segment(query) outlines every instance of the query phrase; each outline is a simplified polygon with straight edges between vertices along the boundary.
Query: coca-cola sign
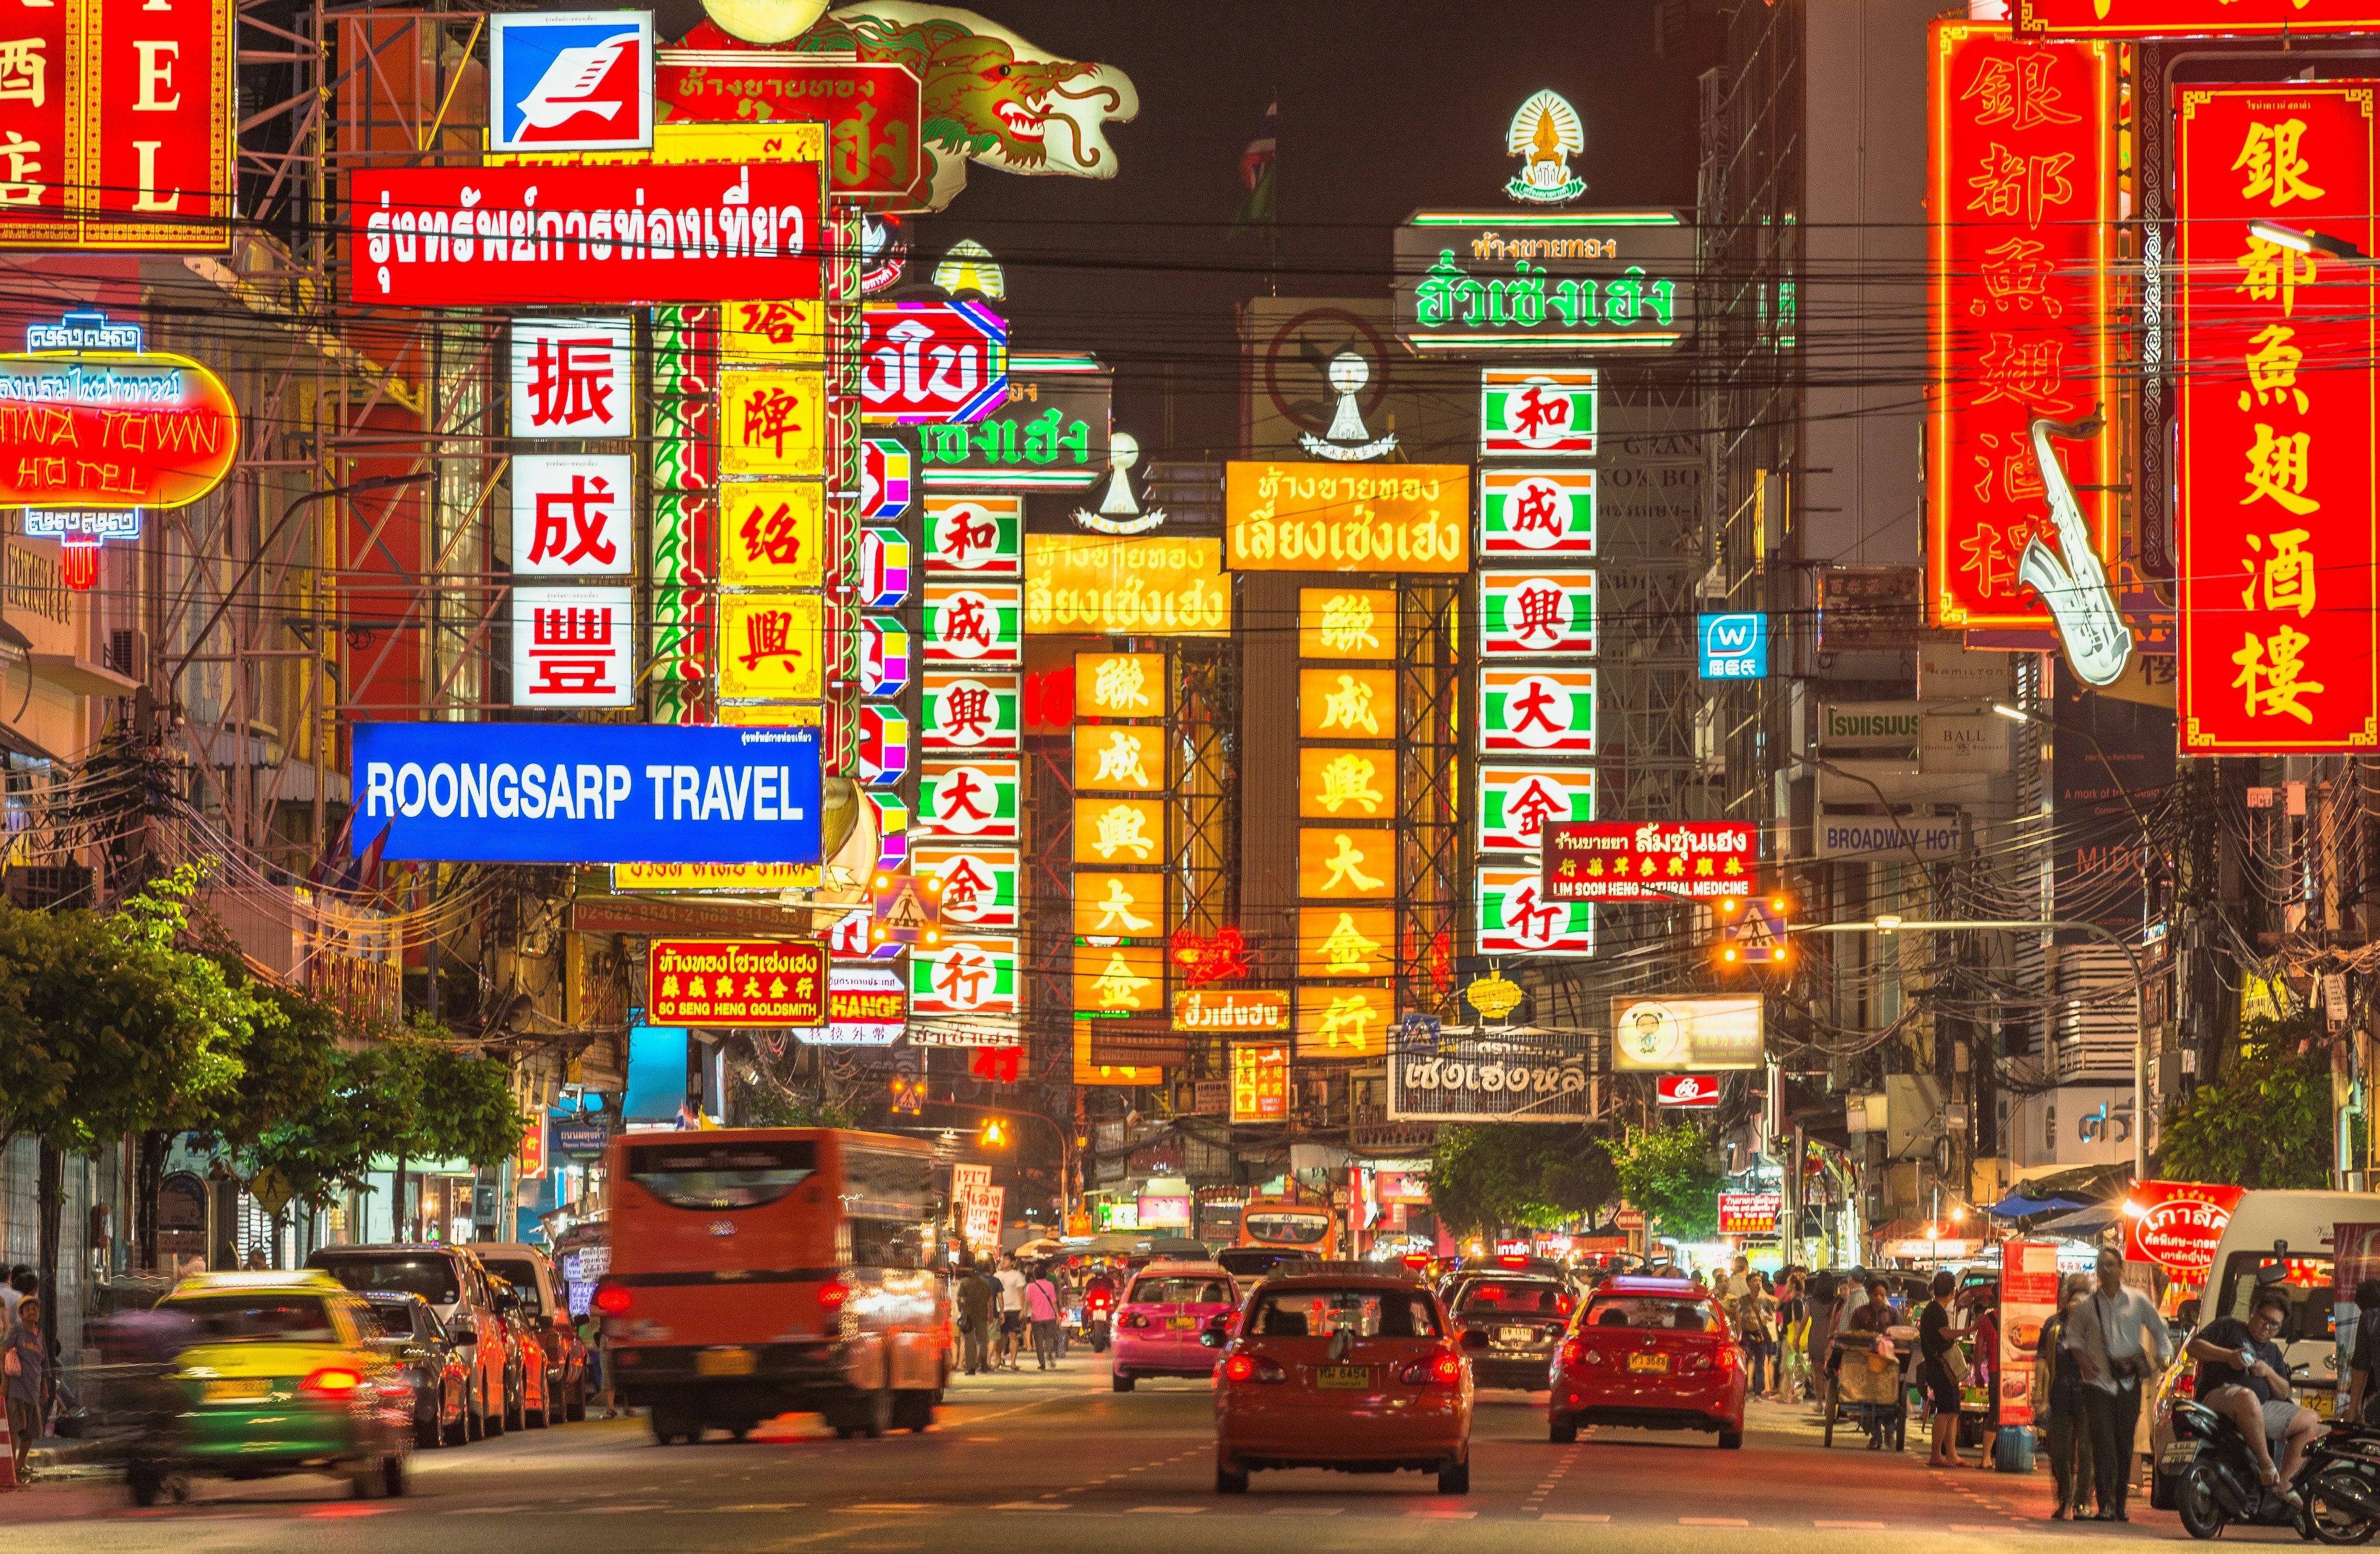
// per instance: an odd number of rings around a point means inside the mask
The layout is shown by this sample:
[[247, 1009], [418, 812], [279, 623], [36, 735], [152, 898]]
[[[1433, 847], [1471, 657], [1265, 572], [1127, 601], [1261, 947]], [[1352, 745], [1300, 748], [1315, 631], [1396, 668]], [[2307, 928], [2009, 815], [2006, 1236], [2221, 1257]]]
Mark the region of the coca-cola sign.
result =
[[662, 303], [748, 297], [799, 300], [820, 297], [824, 238], [820, 225], [821, 180], [818, 163], [553, 165], [358, 171], [351, 176], [349, 296], [356, 304], [414, 307]]
[[864, 417], [872, 422], [905, 424], [972, 423], [1003, 405], [1009, 387], [1008, 327], [1004, 321], [979, 303], [901, 301], [864, 304], [862, 398]]
[[1657, 1103], [1662, 1106], [1695, 1109], [1715, 1109], [1720, 1100], [1720, 1080], [1717, 1075], [1698, 1074], [1677, 1074], [1657, 1075]]
[[2173, 1274], [2203, 1280], [2211, 1268], [2215, 1252], [2244, 1189], [2234, 1185], [2180, 1182], [2142, 1181], [2134, 1183], [2124, 1204], [2127, 1261], [2160, 1264]]

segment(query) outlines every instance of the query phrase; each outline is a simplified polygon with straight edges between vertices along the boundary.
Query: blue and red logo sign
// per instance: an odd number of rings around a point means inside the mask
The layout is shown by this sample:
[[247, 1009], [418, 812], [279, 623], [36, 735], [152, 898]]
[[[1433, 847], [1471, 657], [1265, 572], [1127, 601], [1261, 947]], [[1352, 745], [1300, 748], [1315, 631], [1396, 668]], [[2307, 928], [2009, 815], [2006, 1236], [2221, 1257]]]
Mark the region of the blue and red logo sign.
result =
[[491, 150], [642, 150], [652, 145], [654, 30], [650, 11], [499, 14], [491, 18]]

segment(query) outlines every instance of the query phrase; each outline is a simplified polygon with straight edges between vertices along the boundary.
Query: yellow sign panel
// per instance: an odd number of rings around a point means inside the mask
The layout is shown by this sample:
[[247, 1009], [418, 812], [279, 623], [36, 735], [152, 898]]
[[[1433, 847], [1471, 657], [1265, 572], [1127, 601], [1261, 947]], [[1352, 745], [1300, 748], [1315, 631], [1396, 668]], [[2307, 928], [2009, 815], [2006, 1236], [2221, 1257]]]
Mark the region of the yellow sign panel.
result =
[[803, 703], [763, 702], [722, 703], [716, 708], [716, 722], [722, 726], [758, 727], [800, 727], [818, 728], [823, 726], [823, 706], [814, 701]]
[[774, 595], [724, 595], [720, 598], [719, 686], [722, 697], [817, 701], [823, 691], [823, 596], [816, 594]]
[[1299, 814], [1301, 818], [1347, 820], [1393, 818], [1397, 812], [1394, 755], [1390, 751], [1308, 746], [1299, 747]]
[[718, 352], [722, 361], [731, 364], [748, 362], [817, 361], [823, 358], [825, 304], [822, 300], [788, 300], [781, 301], [733, 301], [722, 304]]
[[1161, 1083], [1164, 1075], [1163, 1068], [1153, 1065], [1102, 1065], [1093, 1062], [1091, 1047], [1091, 1028], [1095, 1022], [1084, 1021], [1075, 1024], [1073, 1058], [1073, 1080], [1077, 1085], [1142, 1086]]
[[744, 162], [819, 163], [823, 173], [826, 125], [822, 122], [772, 121], [767, 124], [667, 124], [654, 126], [652, 150], [492, 153], [484, 158], [490, 166], [570, 165], [661, 165]]
[[1076, 1014], [1131, 1014], [1152, 1013], [1166, 1010], [1165, 951], [1153, 945], [1080, 946], [1075, 952], [1074, 1004]]
[[1298, 854], [1298, 894], [1303, 898], [1327, 900], [1388, 900], [1395, 896], [1396, 832], [1385, 828], [1327, 826], [1300, 829]]
[[823, 371], [767, 369], [723, 370], [719, 374], [721, 411], [719, 466], [722, 474], [820, 478], [823, 475], [826, 418], [825, 381]]
[[1226, 504], [1227, 566], [1232, 570], [1330, 571], [1459, 574], [1468, 570], [1469, 469], [1467, 466], [1393, 465], [1354, 467], [1342, 464], [1262, 461], [1227, 464]]
[[613, 888], [615, 892], [699, 892], [772, 893], [790, 888], [814, 888], [821, 881], [820, 866], [780, 864], [684, 864], [625, 863], [611, 865]]
[[1162, 653], [1079, 653], [1075, 656], [1076, 713], [1077, 717], [1160, 719], [1166, 715], [1166, 655]]
[[1165, 844], [1165, 804], [1155, 799], [1076, 798], [1074, 811], [1073, 858], [1076, 863], [1101, 865], [1161, 865], [1169, 858]]
[[1394, 590], [1351, 588], [1302, 589], [1299, 592], [1298, 656], [1310, 660], [1379, 660], [1396, 657], [1397, 595]]
[[769, 480], [728, 483], [721, 486], [720, 581], [729, 588], [821, 588], [824, 562], [823, 527], [824, 514], [823, 485], [818, 482]]
[[1078, 870], [1073, 875], [1073, 929], [1075, 935], [1095, 938], [1164, 938], [1168, 933], [1165, 902], [1167, 876], [1160, 872], [1133, 872]]
[[1221, 543], [1214, 539], [1114, 538], [1094, 535], [1029, 535], [1025, 536], [1026, 578], [1024, 628], [1026, 635], [1106, 635], [1227, 637], [1231, 628], [1232, 584], [1221, 569]]
[[1319, 987], [1303, 986], [1298, 989], [1294, 1030], [1294, 1055], [1301, 1060], [1376, 1058], [1385, 1055], [1388, 1032], [1394, 1020], [1393, 997], [1389, 988], [1375, 986]]
[[1168, 788], [1165, 731], [1159, 726], [1079, 725], [1075, 726], [1074, 783], [1078, 792], [1157, 792]]
[[1332, 668], [1299, 670], [1299, 735], [1304, 738], [1394, 739], [1397, 735], [1395, 674], [1389, 669]]
[[1297, 974], [1302, 977], [1357, 978], [1387, 977], [1392, 973], [1395, 950], [1395, 913], [1392, 908], [1368, 907], [1302, 906], [1298, 910]]

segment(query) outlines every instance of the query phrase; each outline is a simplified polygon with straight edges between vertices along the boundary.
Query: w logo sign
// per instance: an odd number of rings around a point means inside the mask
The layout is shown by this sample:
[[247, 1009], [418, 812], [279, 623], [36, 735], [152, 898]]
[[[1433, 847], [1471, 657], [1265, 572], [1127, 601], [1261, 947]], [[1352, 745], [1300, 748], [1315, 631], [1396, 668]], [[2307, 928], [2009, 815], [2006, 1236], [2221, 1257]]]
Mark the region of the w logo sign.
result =
[[1703, 678], [1765, 678], [1768, 673], [1766, 616], [1755, 613], [1704, 614], [1700, 618]]

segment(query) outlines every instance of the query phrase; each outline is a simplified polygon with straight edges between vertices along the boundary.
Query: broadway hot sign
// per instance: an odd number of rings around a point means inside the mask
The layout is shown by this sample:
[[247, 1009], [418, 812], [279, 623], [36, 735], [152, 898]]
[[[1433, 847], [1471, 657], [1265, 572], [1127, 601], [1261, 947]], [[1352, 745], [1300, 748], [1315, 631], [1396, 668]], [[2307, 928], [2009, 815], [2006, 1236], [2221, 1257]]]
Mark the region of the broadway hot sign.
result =
[[826, 238], [820, 224], [821, 182], [817, 163], [552, 165], [454, 169], [419, 168], [356, 172], [350, 178], [350, 299], [358, 304], [410, 307], [662, 303], [747, 297], [801, 300], [819, 298]]

